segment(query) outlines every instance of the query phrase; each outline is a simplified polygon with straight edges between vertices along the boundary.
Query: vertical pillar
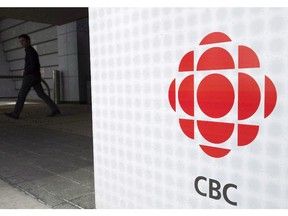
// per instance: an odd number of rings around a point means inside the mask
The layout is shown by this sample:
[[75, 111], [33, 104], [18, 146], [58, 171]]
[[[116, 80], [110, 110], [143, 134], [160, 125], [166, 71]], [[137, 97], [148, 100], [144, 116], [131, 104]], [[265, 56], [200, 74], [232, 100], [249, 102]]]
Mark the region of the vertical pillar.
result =
[[54, 97], [54, 101], [57, 105], [58, 104], [61, 102], [60, 99], [60, 71], [56, 70], [54, 70], [53, 73], [53, 81]]

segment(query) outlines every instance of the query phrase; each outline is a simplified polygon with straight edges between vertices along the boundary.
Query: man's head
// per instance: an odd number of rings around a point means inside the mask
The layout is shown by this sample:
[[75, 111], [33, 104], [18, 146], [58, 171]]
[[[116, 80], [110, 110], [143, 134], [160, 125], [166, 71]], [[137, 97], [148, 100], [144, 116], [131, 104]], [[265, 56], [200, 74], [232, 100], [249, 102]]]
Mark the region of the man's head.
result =
[[23, 47], [25, 48], [29, 46], [31, 42], [30, 43], [30, 38], [27, 34], [23, 34], [19, 36], [18, 39], [20, 43], [22, 46]]

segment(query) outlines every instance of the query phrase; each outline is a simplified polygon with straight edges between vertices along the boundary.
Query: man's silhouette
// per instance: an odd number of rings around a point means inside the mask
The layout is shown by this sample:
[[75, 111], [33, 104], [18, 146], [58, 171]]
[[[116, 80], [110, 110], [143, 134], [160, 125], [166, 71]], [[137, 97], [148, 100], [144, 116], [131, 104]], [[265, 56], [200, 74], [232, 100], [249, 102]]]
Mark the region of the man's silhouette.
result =
[[27, 96], [32, 86], [33, 87], [38, 96], [50, 107], [51, 113], [47, 116], [52, 117], [61, 113], [58, 107], [50, 98], [44, 91], [41, 82], [40, 66], [38, 54], [35, 49], [31, 45], [30, 38], [27, 34], [23, 34], [18, 37], [20, 43], [25, 50], [26, 53], [25, 58], [24, 76], [21, 88], [19, 92], [16, 104], [13, 112], [4, 114], [11, 118], [18, 119], [22, 110]]

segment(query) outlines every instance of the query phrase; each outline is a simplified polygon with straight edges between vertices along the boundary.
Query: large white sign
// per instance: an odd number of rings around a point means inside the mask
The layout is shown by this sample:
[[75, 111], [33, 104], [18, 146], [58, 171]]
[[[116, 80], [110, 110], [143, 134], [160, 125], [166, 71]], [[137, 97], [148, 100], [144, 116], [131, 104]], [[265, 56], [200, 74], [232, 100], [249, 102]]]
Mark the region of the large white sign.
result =
[[288, 72], [288, 31], [287, 8], [89, 8], [90, 28], [93, 124], [96, 202], [97, 208], [288, 208], [288, 125], [287, 120]]

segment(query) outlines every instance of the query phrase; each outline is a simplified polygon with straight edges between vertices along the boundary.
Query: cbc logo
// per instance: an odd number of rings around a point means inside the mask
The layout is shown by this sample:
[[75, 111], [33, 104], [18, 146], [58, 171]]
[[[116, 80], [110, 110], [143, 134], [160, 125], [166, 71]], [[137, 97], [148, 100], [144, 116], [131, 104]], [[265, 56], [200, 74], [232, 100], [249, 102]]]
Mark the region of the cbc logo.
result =
[[[200, 145], [201, 149], [208, 155], [215, 158], [220, 158], [226, 156], [232, 149], [218, 147], [223, 143], [227, 141], [231, 136], [234, 130], [237, 130], [237, 146], [244, 146], [250, 144], [257, 136], [259, 129], [259, 125], [249, 124], [249, 118], [253, 116], [258, 109], [264, 109], [264, 118], [268, 117], [274, 109], [277, 101], [277, 94], [275, 86], [269, 77], [263, 75], [263, 81], [264, 85], [263, 90], [263, 96], [261, 96], [261, 90], [259, 85], [250, 72], [254, 69], [260, 68], [260, 62], [255, 52], [247, 46], [241, 45], [237, 47], [238, 56], [235, 58], [226, 49], [219, 45], [206, 49], [200, 56], [197, 64], [194, 64], [194, 50], [186, 53], [180, 62], [178, 71], [181, 73], [185, 72], [189, 74], [179, 84], [178, 92], [176, 88], [176, 79], [174, 79], [170, 85], [168, 94], [169, 102], [174, 111], [176, 112], [176, 95], [178, 98], [178, 102], [182, 110], [191, 117], [178, 119], [180, 126], [184, 134], [194, 140], [194, 135], [195, 127], [197, 127], [201, 135], [207, 142]], [[215, 44], [231, 43], [231, 39], [225, 34], [221, 32], [213, 32], [204, 37], [199, 46]], [[228, 116], [234, 104], [237, 108], [238, 115], [236, 124], [232, 122], [222, 122], [216, 119]], [[194, 108], [196, 102], [201, 111], [209, 120], [194, 119]], [[231, 71], [231, 75], [236, 76], [238, 83], [233, 85], [227, 76], [222, 73], [230, 69], [235, 71]], [[206, 76], [200, 80], [198, 86], [195, 85], [194, 73], [205, 73]], [[238, 88], [238, 91], [235, 97], [235, 92]], [[194, 94], [196, 94], [195, 100], [194, 102]]]
[[231, 200], [228, 196], [228, 190], [231, 188], [237, 189], [237, 186], [234, 184], [229, 183], [224, 185], [222, 192], [221, 194], [221, 183], [218, 181], [214, 179], [209, 179], [207, 184], [207, 178], [203, 176], [198, 176], [195, 180], [194, 185], [195, 189], [198, 194], [202, 196], [207, 197], [207, 192], [204, 192], [203, 189], [200, 189], [200, 181], [203, 182], [202, 185], [205, 185], [205, 183], [208, 185], [208, 194], [209, 198], [217, 200], [220, 200], [222, 195], [226, 202], [234, 206], [237, 206], [237, 202], [231, 201]]

